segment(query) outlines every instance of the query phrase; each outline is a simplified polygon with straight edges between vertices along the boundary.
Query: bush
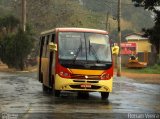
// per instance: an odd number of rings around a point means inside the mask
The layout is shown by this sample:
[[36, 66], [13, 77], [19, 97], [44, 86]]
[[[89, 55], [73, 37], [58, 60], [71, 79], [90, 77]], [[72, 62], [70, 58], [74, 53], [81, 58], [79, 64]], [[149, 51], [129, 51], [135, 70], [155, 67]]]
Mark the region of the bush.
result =
[[25, 67], [25, 61], [28, 55], [31, 51], [32, 47], [33, 49], [34, 41], [31, 35], [27, 32], [23, 32], [22, 30], [18, 30], [18, 32], [14, 35], [9, 35], [5, 37], [1, 44], [3, 47], [3, 57], [2, 55], [1, 60], [5, 63], [11, 68], [15, 68], [21, 70], [23, 70]]
[[18, 69], [23, 70], [25, 66], [25, 61], [28, 55], [33, 47], [34, 43], [34, 41], [32, 37], [33, 35], [30, 27], [28, 26], [27, 25], [26, 32], [24, 32], [20, 29], [19, 28], [19, 20], [15, 17], [11, 15], [10, 15], [0, 18], [0, 58], [2, 61], [3, 62], [7, 64], [10, 68], [14, 68]]

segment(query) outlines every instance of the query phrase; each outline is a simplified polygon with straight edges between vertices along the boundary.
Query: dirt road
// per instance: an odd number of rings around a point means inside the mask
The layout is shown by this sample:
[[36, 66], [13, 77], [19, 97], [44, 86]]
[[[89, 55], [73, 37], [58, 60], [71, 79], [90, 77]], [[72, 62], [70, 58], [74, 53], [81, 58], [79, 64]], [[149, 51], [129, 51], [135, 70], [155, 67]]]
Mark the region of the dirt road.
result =
[[[27, 73], [23, 72], [15, 73], [4, 73], [0, 72], [0, 116], [4, 117], [7, 115], [14, 117], [15, 115], [14, 119], [48, 119], [52, 118], [61, 119], [77, 119], [107, 119], [105, 118], [114, 119], [129, 119], [129, 116], [136, 113], [139, 114], [143, 114], [142, 116], [146, 116], [144, 114], [152, 114], [157, 117], [154, 119], [159, 119], [160, 115], [160, 84], [147, 84], [138, 82], [138, 80], [133, 80], [129, 78], [125, 77], [118, 77], [114, 76], [113, 91], [110, 95], [108, 100], [101, 100], [100, 93], [96, 92], [90, 93], [89, 99], [78, 98], [77, 93], [73, 92], [62, 92], [61, 96], [57, 98], [50, 94], [43, 93], [41, 83], [38, 82], [37, 77], [37, 73]], [[147, 119], [152, 119], [151, 117]]]
[[146, 74], [134, 73], [126, 72], [122, 72], [122, 76], [124, 76], [138, 81], [144, 83], [159, 84], [160, 84], [160, 74]]

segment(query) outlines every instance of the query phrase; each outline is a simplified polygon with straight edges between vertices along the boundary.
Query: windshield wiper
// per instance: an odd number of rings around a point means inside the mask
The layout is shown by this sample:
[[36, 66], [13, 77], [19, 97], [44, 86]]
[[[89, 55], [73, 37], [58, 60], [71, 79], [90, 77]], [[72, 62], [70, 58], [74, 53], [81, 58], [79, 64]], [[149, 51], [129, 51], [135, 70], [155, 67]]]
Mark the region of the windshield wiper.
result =
[[99, 63], [100, 63], [100, 61], [94, 48], [92, 45], [91, 46], [89, 41], [89, 53], [91, 51], [95, 58], [96, 58], [96, 62]]
[[74, 64], [80, 52], [81, 50], [82, 52], [82, 40], [80, 38], [80, 44], [78, 49], [77, 50], [73, 59], [73, 62]]

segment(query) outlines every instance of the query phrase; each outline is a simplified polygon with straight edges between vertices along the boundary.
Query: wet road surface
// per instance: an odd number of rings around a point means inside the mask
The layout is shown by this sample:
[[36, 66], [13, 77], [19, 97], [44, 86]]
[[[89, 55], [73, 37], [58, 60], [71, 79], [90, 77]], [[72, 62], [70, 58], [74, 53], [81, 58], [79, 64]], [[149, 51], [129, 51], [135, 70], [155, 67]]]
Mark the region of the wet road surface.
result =
[[[98, 119], [115, 118], [119, 119], [130, 118], [137, 116], [146, 118], [146, 114], [150, 114], [147, 116], [151, 116], [156, 119], [160, 119], [160, 85], [156, 84], [148, 84], [140, 83], [134, 80], [123, 77], [120, 78], [115, 76], [113, 85], [113, 91], [110, 95], [108, 100], [101, 100], [100, 93], [90, 93], [88, 100], [84, 98], [79, 98], [75, 92], [62, 92], [61, 97], [55, 97], [51, 94], [43, 93], [41, 83], [38, 82], [37, 78], [37, 73], [28, 73], [22, 72], [20, 73], [0, 73], [0, 119], [5, 119], [5, 117], [10, 117], [10, 119], [14, 118], [15, 119], [51, 119], [49, 118], [58, 119]], [[132, 115], [138, 112], [138, 115]]]

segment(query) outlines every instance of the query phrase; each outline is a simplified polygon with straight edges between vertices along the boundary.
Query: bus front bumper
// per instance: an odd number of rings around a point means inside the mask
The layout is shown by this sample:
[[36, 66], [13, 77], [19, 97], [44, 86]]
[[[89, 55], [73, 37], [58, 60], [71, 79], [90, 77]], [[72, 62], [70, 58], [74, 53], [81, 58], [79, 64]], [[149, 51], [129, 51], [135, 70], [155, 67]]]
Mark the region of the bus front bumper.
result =
[[96, 92], [112, 92], [112, 82], [113, 78], [112, 78], [109, 80], [94, 80], [78, 79], [69, 79], [60, 77], [58, 74], [55, 77], [55, 90], [59, 90], [74, 91], [81, 91]]

